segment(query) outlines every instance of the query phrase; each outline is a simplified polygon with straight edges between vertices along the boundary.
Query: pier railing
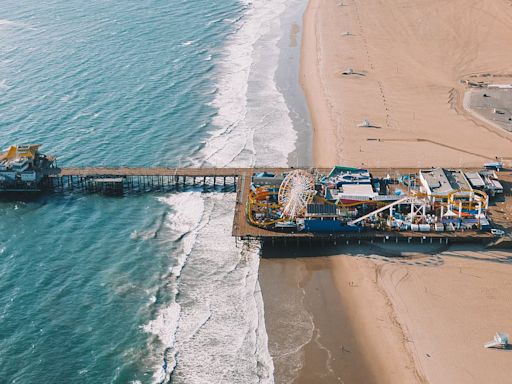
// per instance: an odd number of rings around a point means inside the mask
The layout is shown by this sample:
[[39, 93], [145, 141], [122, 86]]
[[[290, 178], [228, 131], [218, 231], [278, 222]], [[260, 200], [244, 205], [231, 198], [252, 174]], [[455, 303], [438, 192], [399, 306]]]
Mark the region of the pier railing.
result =
[[164, 167], [144, 168], [110, 167], [88, 167], [86, 168], [67, 168], [57, 169], [48, 175], [49, 187], [55, 190], [81, 190], [85, 192], [100, 192], [117, 195], [132, 192], [166, 191], [182, 189], [188, 187], [197, 187], [210, 190], [234, 191], [239, 177], [253, 171], [253, 169], [243, 168], [168, 168]]

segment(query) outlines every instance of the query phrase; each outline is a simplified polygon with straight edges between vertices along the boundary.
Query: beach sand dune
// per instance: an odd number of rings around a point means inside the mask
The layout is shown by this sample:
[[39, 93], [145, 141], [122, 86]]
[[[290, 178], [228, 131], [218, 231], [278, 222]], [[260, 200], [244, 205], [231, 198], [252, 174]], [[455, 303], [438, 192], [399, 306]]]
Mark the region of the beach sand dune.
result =
[[[378, 167], [395, 166], [478, 166], [496, 156], [509, 157], [512, 144], [512, 135], [496, 127], [488, 126], [467, 114], [461, 106], [464, 89], [460, 81], [474, 74], [491, 73], [512, 73], [512, 50], [508, 49], [512, 36], [512, 8], [509, 2], [492, 0], [412, 1], [389, 0], [343, 1], [343, 5], [333, 0], [311, 0], [305, 16], [301, 78], [312, 116], [314, 129], [314, 153], [316, 165], [329, 167], [332, 163]], [[357, 127], [363, 119], [368, 119], [374, 126], [369, 128]], [[347, 68], [352, 68], [355, 74], [342, 75]]]

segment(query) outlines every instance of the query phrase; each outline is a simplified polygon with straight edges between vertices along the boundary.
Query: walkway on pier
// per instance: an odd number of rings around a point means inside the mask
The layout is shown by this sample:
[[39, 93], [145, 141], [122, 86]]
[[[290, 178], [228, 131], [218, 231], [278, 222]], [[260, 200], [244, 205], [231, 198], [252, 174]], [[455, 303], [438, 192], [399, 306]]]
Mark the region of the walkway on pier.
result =
[[[116, 194], [122, 194], [126, 192], [177, 191], [187, 187], [202, 187], [206, 190], [236, 191], [236, 203], [232, 231], [233, 236], [242, 239], [266, 239], [273, 241], [299, 240], [346, 241], [372, 241], [380, 239], [380, 241], [435, 241], [484, 241], [492, 238], [491, 233], [470, 231], [449, 233], [388, 232], [382, 231], [367, 231], [359, 233], [316, 234], [306, 233], [282, 233], [251, 226], [246, 219], [246, 208], [253, 174], [261, 172], [274, 173], [291, 172], [293, 168], [176, 168], [159, 167], [149, 168], [109, 167], [89, 167], [87, 168], [55, 168], [48, 175], [54, 187], [63, 189], [105, 192], [105, 186]], [[508, 210], [511, 205], [512, 172], [500, 172], [500, 180], [505, 184], [504, 206], [499, 207]], [[389, 175], [417, 173], [419, 169], [412, 168], [402, 169], [386, 169], [370, 169], [372, 175], [383, 177]], [[506, 212], [491, 206], [490, 211], [495, 221], [508, 228], [509, 220]], [[322, 173], [328, 173], [330, 169], [320, 168], [316, 170]]]
[[83, 177], [99, 177], [114, 176], [118, 177], [141, 176], [177, 176], [200, 177], [234, 177], [254, 170], [250, 168], [179, 168], [157, 167], [145, 168], [115, 167], [87, 167], [85, 168], [62, 168], [54, 175], [64, 177], [72, 176]]
[[286, 168], [179, 168], [157, 167], [145, 168], [139, 167], [135, 168], [125, 167], [88, 167], [76, 168], [59, 168], [51, 169], [48, 173], [51, 185], [54, 189], [79, 190], [94, 192], [105, 192], [105, 188], [113, 194], [121, 194], [134, 191], [144, 192], [156, 190], [173, 190], [183, 187], [191, 186], [208, 188], [227, 187], [235, 189], [240, 177], [251, 177], [254, 172], [271, 172], [276, 173], [290, 171]]

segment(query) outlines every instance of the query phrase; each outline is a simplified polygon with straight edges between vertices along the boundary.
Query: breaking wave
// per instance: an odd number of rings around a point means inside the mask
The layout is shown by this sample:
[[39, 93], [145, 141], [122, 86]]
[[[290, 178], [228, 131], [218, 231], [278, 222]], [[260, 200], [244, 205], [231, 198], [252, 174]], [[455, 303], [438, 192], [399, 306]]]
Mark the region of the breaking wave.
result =
[[280, 16], [285, 10], [289, 0], [278, 0], [270, 2], [262, 0], [247, 1], [245, 15], [235, 22], [238, 30], [229, 37], [218, 65], [218, 90], [211, 105], [219, 112], [212, 120], [217, 129], [213, 131], [194, 162], [198, 164], [206, 164], [220, 166], [263, 166], [267, 165], [287, 166], [288, 155], [295, 149], [296, 135], [286, 102], [276, 83], [275, 76], [278, 67], [279, 53], [278, 42], [282, 36]]
[[[157, 299], [155, 317], [143, 328], [159, 340], [159, 358], [153, 379], [154, 383], [235, 383], [273, 383], [273, 364], [267, 344], [263, 305], [258, 279], [260, 244], [248, 242], [235, 243], [231, 235], [232, 218], [235, 201], [234, 194], [189, 192], [160, 199], [171, 211], [166, 220], [165, 229], [178, 246], [172, 257], [177, 260], [168, 277], [166, 289], [171, 291], [171, 298], [159, 308]], [[296, 135], [286, 102], [276, 83], [275, 77], [279, 59], [278, 43], [282, 35], [280, 18], [290, 0], [263, 1], [244, 2], [244, 14], [238, 19], [230, 20], [235, 29], [228, 39], [219, 58], [215, 57], [216, 86], [212, 105], [217, 112], [212, 117], [215, 129], [191, 162], [196, 165], [233, 166], [285, 166], [289, 155], [295, 148]]]
[[249, 383], [273, 383], [273, 363], [267, 348], [267, 338], [263, 316], [263, 304], [258, 281], [259, 243], [235, 243], [230, 232], [235, 195], [221, 193], [201, 194], [193, 192], [165, 197], [161, 202], [168, 205], [173, 213], [168, 216], [168, 228], [178, 243], [176, 263], [172, 268], [165, 289], [172, 293], [170, 301], [157, 310], [155, 319], [144, 326], [144, 330], [158, 337], [162, 357], [153, 377], [153, 383], [179, 383], [203, 383], [207, 382], [226, 383], [240, 382]]

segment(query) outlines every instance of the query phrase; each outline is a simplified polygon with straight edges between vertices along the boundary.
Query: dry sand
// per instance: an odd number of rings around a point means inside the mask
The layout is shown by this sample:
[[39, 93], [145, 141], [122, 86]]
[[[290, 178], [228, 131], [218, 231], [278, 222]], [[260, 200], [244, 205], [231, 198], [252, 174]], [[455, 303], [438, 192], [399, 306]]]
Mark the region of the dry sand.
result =
[[265, 306], [266, 327], [269, 334], [269, 348], [274, 360], [276, 383], [509, 383], [512, 350], [487, 350], [482, 345], [491, 340], [496, 331], [512, 332], [512, 299], [512, 251], [502, 250], [489, 251], [476, 246], [388, 245], [347, 246], [305, 250], [275, 249], [266, 252], [267, 256], [286, 256], [290, 259], [263, 259], [260, 266], [260, 280]]
[[[272, 250], [270, 255], [293, 258], [285, 260], [267, 259], [261, 262], [260, 275], [270, 349], [274, 358], [276, 383], [511, 383], [512, 351], [487, 350], [482, 347], [498, 331], [512, 332], [512, 251], [492, 251], [471, 247], [440, 249], [430, 248], [410, 249], [407, 244], [388, 245], [384, 247], [352, 246], [304, 251]], [[400, 0], [310, 0], [304, 19], [304, 34], [302, 39], [301, 80], [307, 97], [314, 128], [314, 158], [317, 166], [327, 167], [337, 164], [374, 167], [478, 166], [498, 156], [511, 161], [512, 135], [499, 127], [482, 121], [463, 108], [464, 85], [461, 80], [487, 78], [512, 79], [512, 50], [508, 49], [512, 36], [512, 2], [503, 0], [404, 1]], [[356, 126], [366, 117], [376, 126], [362, 129]], [[509, 225], [508, 211], [504, 208], [500, 220]], [[341, 71], [351, 67], [356, 74], [342, 75]], [[396, 258], [405, 252], [412, 252], [408, 258]]]
[[443, 252], [438, 265], [431, 266], [420, 261], [410, 264], [379, 264], [378, 269], [379, 286], [383, 287], [390, 300], [397, 318], [406, 336], [406, 342], [415, 359], [417, 368], [422, 371], [429, 383], [511, 383], [512, 350], [489, 350], [483, 348], [484, 343], [491, 340], [496, 331], [512, 332], [512, 301], [510, 295], [512, 288], [512, 252], [503, 251], [485, 252], [477, 249], [471, 250], [454, 248]]
[[[475, 74], [512, 73], [512, 50], [508, 49], [512, 36], [512, 7], [510, 1], [500, 0], [402, 1], [360, 0], [311, 0], [304, 19], [301, 78], [308, 99], [314, 127], [314, 157], [317, 166], [329, 166], [333, 164], [362, 165], [372, 167], [405, 166], [478, 166], [496, 156], [511, 159], [512, 135], [496, 127], [480, 122], [462, 108], [464, 87], [459, 81]], [[358, 128], [358, 124], [367, 117], [376, 128]], [[344, 76], [340, 72], [350, 67], [359, 74]]]

